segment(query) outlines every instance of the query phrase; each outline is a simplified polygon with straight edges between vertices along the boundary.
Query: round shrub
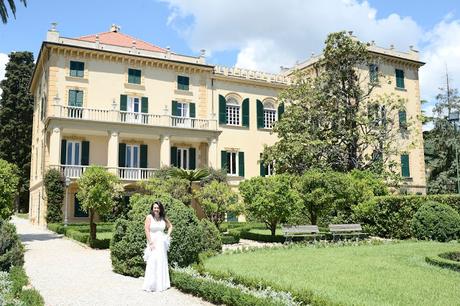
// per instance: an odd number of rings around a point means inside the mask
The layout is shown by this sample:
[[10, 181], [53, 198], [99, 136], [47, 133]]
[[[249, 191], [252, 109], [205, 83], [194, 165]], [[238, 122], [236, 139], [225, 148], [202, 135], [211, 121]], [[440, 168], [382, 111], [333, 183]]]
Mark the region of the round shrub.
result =
[[16, 229], [14, 225], [4, 220], [0, 219], [0, 271], [9, 271], [12, 266], [22, 266], [24, 263], [24, 248], [16, 232]]
[[144, 231], [144, 223], [145, 217], [150, 211], [150, 206], [155, 200], [159, 200], [165, 205], [166, 215], [173, 225], [173, 229], [171, 243], [168, 255], [169, 264], [176, 264], [180, 266], [186, 266], [198, 260], [198, 255], [202, 250], [202, 228], [192, 208], [186, 206], [181, 202], [165, 194], [160, 194], [155, 196], [149, 195], [140, 195], [138, 194], [131, 197], [132, 210], [130, 211], [128, 220], [118, 220], [115, 224], [115, 230], [111, 244], [111, 254], [114, 271], [123, 274], [137, 277], [143, 275], [145, 268], [145, 264], [142, 258], [144, 248], [146, 247], [146, 239]]
[[444, 242], [456, 239], [460, 236], [460, 216], [456, 210], [445, 204], [434, 202], [427, 202], [419, 208], [412, 219], [411, 226], [412, 231], [415, 237], [419, 239], [429, 239]]

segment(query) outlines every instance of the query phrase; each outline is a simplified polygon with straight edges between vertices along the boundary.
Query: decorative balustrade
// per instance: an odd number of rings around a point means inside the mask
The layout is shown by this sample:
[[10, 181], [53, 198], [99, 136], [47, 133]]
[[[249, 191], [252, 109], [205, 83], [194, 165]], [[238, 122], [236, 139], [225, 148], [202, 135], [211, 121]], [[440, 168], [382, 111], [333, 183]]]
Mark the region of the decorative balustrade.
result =
[[233, 67], [215, 66], [214, 69], [214, 73], [226, 76], [230, 76], [248, 79], [251, 79], [265, 81], [271, 83], [280, 83], [288, 85], [291, 81], [289, 77], [281, 74], [275, 74], [252, 70]]
[[[113, 168], [118, 176], [121, 180], [132, 180], [130, 181], [147, 180], [153, 176], [156, 169], [150, 168], [136, 168], [122, 167]], [[57, 169], [61, 172], [63, 176], [72, 179], [77, 179], [81, 177], [81, 176], [88, 167], [89, 166], [75, 165], [55, 165], [50, 167], [56, 169]], [[106, 169], [111, 170], [112, 168], [105, 167]]]
[[158, 126], [164, 126], [186, 128], [216, 130], [217, 128], [217, 120], [178, 117], [165, 114], [163, 115], [139, 113], [115, 110], [88, 108], [71, 106], [59, 105], [54, 105], [54, 117], [87, 120], [109, 122], [124, 123], [145, 125]]

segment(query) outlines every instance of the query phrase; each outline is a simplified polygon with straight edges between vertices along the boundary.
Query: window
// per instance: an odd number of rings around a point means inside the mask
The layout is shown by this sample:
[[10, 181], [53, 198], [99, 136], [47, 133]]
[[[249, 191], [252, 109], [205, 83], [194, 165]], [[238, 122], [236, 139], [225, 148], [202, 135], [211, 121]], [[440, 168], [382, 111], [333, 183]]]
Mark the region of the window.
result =
[[177, 76], [177, 80], [178, 88], [177, 86], [178, 90], [180, 90], [189, 91], [189, 77], [183, 76]]
[[141, 70], [128, 68], [128, 83], [135, 84], [141, 84]]
[[44, 95], [41, 99], [40, 110], [40, 117], [42, 121], [45, 117], [46, 111], [45, 107], [46, 109], [46, 98]]
[[68, 103], [69, 108], [68, 109], [68, 117], [71, 118], [82, 118], [83, 112], [82, 114], [83, 96], [83, 91], [81, 90], [69, 90]]
[[74, 61], [70, 61], [70, 76], [75, 77], [84, 77], [84, 63], [82, 62]]
[[132, 168], [139, 168], [139, 154], [140, 150], [139, 149], [139, 145], [126, 145], [125, 165], [125, 167]]
[[71, 141], [67, 140], [67, 146], [66, 150], [67, 152], [66, 161], [66, 165], [81, 165], [81, 142], [77, 141]]
[[226, 119], [226, 123], [229, 125], [240, 125], [240, 107], [237, 101], [233, 98], [229, 98], [226, 103], [226, 112], [227, 114]]
[[378, 66], [375, 64], [370, 64], [369, 67], [369, 79], [370, 83], [378, 83]]
[[402, 177], [409, 178], [410, 176], [409, 156], [408, 154], [405, 154], [401, 155], [401, 173]]
[[404, 79], [404, 71], [399, 69], [395, 69], [396, 81], [396, 87], [399, 88], [403, 89], [405, 88]]
[[406, 111], [404, 110], [400, 110], [398, 114], [399, 116], [399, 126], [400, 130], [407, 130], [407, 118]]
[[273, 124], [276, 120], [276, 110], [273, 103], [270, 102], [266, 102], [264, 105], [264, 128], [272, 128], [273, 126]]
[[185, 148], [177, 148], [177, 167], [181, 168], [182, 169], [188, 169], [189, 161], [189, 149]]
[[189, 103], [184, 103], [178, 102], [177, 107], [177, 116], [182, 117], [189, 117]]
[[237, 152], [227, 152], [226, 155], [227, 159], [226, 161], [227, 169], [227, 173], [230, 175], [236, 175], [238, 174], [237, 167], [238, 163], [237, 162], [237, 156], [238, 156]]

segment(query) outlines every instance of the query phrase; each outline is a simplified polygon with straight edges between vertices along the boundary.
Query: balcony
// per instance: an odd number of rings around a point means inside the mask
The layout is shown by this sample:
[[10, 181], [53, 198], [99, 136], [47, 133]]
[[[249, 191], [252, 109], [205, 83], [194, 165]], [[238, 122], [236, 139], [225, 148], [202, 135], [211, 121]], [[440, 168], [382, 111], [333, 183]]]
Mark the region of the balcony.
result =
[[125, 111], [102, 109], [77, 107], [60, 105], [54, 105], [54, 114], [51, 116], [58, 118], [65, 118], [75, 120], [85, 120], [103, 122], [123, 123], [128, 124], [134, 124], [148, 126], [157, 126], [177, 128], [182, 128], [206, 130], [217, 130], [217, 120], [213, 119], [206, 119], [190, 118], [173, 116], [166, 114], [161, 115], [129, 112]]
[[[134, 181], [147, 180], [154, 176], [154, 172], [158, 169], [150, 168], [138, 168], [116, 167], [114, 171], [117, 175], [122, 181]], [[77, 179], [81, 177], [81, 176], [88, 167], [89, 166], [75, 165], [59, 165], [57, 166], [51, 166], [51, 167], [59, 170], [65, 177], [69, 177], [71, 179]], [[109, 170], [106, 166], [105, 168]]]

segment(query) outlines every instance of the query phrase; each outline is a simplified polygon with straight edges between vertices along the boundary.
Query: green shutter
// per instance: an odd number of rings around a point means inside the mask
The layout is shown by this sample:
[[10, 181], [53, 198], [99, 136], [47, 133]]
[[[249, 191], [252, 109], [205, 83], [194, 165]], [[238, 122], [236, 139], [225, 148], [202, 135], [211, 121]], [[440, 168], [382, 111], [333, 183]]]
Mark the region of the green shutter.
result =
[[259, 100], [256, 101], [257, 109], [257, 128], [264, 128], [264, 108], [263, 103]]
[[225, 151], [221, 151], [221, 169], [225, 169], [228, 174], [227, 156], [227, 152]]
[[171, 115], [174, 116], [178, 116], [178, 102], [176, 101], [172, 101], [171, 110]]
[[227, 124], [227, 120], [226, 115], [227, 115], [226, 108], [226, 100], [224, 96], [220, 95], [219, 96], [219, 124], [223, 125]]
[[407, 121], [406, 112], [405, 110], [401, 110], [400, 112], [399, 110], [399, 125], [400, 129], [405, 129], [407, 126]]
[[263, 161], [262, 157], [262, 153], [260, 153], [260, 161], [259, 159], [260, 167], [260, 176], [265, 177], [266, 175], [265, 167]]
[[120, 95], [120, 111], [127, 111], [127, 95]]
[[148, 113], [148, 97], [142, 97], [141, 100], [141, 113]]
[[249, 98], [247, 98], [243, 100], [242, 105], [242, 125], [249, 128]]
[[140, 168], [147, 168], [148, 149], [148, 146], [145, 144], [141, 144], [140, 147]]
[[126, 153], [126, 144], [124, 143], [119, 143], [119, 163], [118, 161], [119, 167], [125, 167]]
[[409, 155], [408, 154], [404, 154], [402, 155], [401, 156], [401, 171], [402, 177], [410, 177], [409, 157]]
[[190, 103], [190, 116], [191, 118], [195, 118], [196, 116], [196, 110], [195, 103]]
[[284, 112], [284, 103], [280, 103], [278, 107], [278, 120], [281, 120], [282, 116]]
[[90, 165], [89, 164], [89, 141], [82, 141], [82, 150], [81, 161], [81, 165], [86, 166]]
[[245, 176], [245, 172], [244, 165], [245, 167], [244, 158], [244, 152], [238, 152], [238, 163], [239, 168], [238, 170], [240, 178]]
[[194, 148], [189, 148], [189, 169], [191, 170], [195, 170], [196, 166], [196, 149]]
[[397, 69], [395, 70], [396, 78], [396, 87], [401, 88], [405, 88], [404, 79], [404, 71], [399, 69]]
[[177, 147], [171, 147], [171, 157], [170, 155], [171, 162], [171, 166], [173, 166], [177, 167]]
[[64, 165], [66, 164], [66, 151], [67, 141], [64, 139], [62, 139], [61, 142], [61, 164]]

